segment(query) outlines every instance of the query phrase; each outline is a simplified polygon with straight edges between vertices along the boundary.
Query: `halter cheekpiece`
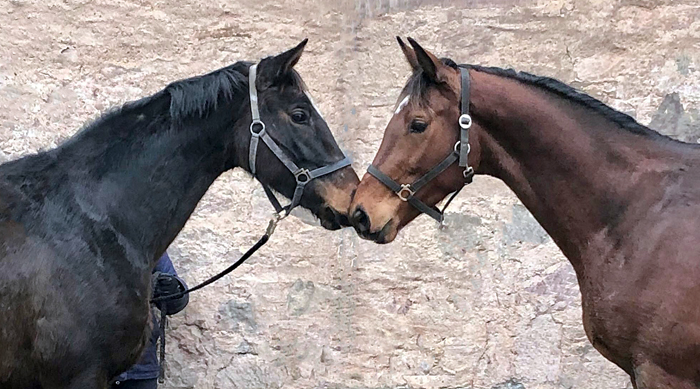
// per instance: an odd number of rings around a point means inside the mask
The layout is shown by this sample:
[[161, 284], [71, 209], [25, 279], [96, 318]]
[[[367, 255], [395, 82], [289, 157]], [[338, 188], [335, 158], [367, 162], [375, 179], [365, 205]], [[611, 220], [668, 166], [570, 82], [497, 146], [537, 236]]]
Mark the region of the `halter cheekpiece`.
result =
[[[283, 208], [268, 185], [261, 183], [268, 198], [279, 216], [284, 210], [284, 217], [288, 216], [292, 209], [299, 205], [305, 187], [311, 180], [334, 172], [351, 164], [350, 158], [346, 156], [341, 160], [337, 162], [311, 170], [297, 166], [267, 133], [265, 123], [261, 120], [258, 105], [258, 100], [256, 84], [256, 75], [257, 65], [252, 65], [249, 69], [249, 91], [251, 107], [252, 121], [250, 126], [251, 138], [249, 150], [249, 165], [251, 173], [256, 177], [256, 159], [259, 141], [262, 140], [276, 157], [294, 175], [296, 182], [296, 187], [290, 204]], [[312, 101], [310, 96], [306, 93], [308, 98]]]
[[407, 202], [420, 211], [428, 215], [440, 223], [444, 222], [444, 212], [447, 207], [462, 188], [453, 193], [446, 203], [442, 210], [429, 206], [414, 196], [418, 191], [457, 161], [460, 167], [464, 167], [463, 176], [465, 180], [464, 186], [472, 182], [474, 171], [468, 163], [468, 156], [470, 151], [469, 138], [469, 130], [472, 125], [472, 119], [469, 114], [470, 94], [470, 78], [468, 69], [460, 67], [461, 91], [460, 115], [458, 122], [460, 129], [460, 137], [449, 155], [425, 174], [410, 184], [400, 184], [382, 172], [373, 165], [368, 166], [367, 171], [395, 193], [402, 201]]

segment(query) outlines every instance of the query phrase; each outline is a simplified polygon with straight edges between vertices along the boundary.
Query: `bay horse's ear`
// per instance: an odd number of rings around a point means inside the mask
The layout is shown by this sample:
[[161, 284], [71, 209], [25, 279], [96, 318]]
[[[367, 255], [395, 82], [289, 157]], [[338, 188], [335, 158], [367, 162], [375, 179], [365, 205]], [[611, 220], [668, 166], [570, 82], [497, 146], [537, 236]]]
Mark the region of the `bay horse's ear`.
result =
[[419, 65], [430, 80], [437, 83], [444, 82], [446, 79], [444, 72], [444, 68], [445, 66], [436, 56], [422, 48], [416, 41], [409, 37], [408, 40], [414, 50], [417, 61]]
[[420, 66], [417, 60], [415, 52], [405, 44], [401, 38], [398, 35], [396, 38], [401, 49], [412, 69], [414, 71], [420, 68]]
[[272, 85], [282, 77], [288, 74], [298, 62], [309, 39], [305, 39], [295, 47], [278, 55], [266, 58], [261, 61], [258, 67], [258, 71], [257, 86], [263, 89]]

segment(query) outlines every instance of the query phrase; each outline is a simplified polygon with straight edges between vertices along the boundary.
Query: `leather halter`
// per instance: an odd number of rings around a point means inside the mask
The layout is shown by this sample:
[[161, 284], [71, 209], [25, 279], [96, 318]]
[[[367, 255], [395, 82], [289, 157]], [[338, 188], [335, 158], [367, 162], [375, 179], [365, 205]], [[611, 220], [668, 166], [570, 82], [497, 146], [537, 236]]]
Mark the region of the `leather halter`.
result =
[[[296, 182], [296, 187], [290, 204], [283, 208], [272, 191], [267, 185], [261, 182], [267, 196], [278, 215], [285, 211], [284, 217], [288, 216], [292, 209], [299, 205], [305, 187], [311, 180], [334, 172], [351, 164], [349, 157], [345, 156], [342, 160], [322, 167], [311, 170], [298, 167], [269, 135], [266, 130], [265, 123], [261, 120], [258, 107], [258, 100], [256, 84], [256, 73], [257, 65], [252, 65], [249, 69], [249, 92], [251, 104], [252, 121], [250, 126], [251, 138], [249, 150], [249, 165], [252, 175], [256, 177], [256, 161], [258, 146], [260, 139], [265, 143], [270, 150], [285, 167], [294, 175]], [[307, 92], [305, 92], [308, 98], [313, 102]]]
[[400, 184], [382, 172], [372, 164], [368, 167], [367, 171], [395, 193], [401, 200], [410, 204], [421, 212], [428, 215], [440, 223], [444, 221], [444, 212], [447, 207], [462, 188], [453, 193], [441, 210], [434, 206], [429, 206], [415, 196], [418, 191], [454, 163], [458, 162], [459, 166], [465, 168], [463, 174], [465, 181], [464, 187], [473, 181], [474, 169], [468, 165], [468, 156], [470, 151], [469, 138], [469, 129], [473, 123], [469, 114], [470, 94], [470, 78], [468, 69], [460, 67], [461, 87], [461, 99], [460, 108], [461, 114], [458, 120], [460, 131], [460, 137], [453, 150], [448, 156], [422, 176], [409, 184]]

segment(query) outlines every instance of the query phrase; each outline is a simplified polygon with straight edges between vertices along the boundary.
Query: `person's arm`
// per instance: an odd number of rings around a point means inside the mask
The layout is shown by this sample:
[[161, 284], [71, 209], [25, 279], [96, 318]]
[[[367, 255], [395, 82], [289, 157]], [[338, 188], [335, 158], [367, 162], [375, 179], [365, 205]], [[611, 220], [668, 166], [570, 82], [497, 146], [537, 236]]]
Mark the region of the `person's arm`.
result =
[[[172, 295], [183, 291], [187, 289], [187, 285], [182, 279], [177, 276], [177, 273], [166, 251], [159, 260], [154, 268], [154, 272], [160, 272], [156, 280], [154, 291], [154, 297]], [[162, 310], [168, 315], [172, 315], [178, 313], [186, 307], [189, 301], [189, 295], [187, 294], [180, 297], [156, 303], [157, 307]]]

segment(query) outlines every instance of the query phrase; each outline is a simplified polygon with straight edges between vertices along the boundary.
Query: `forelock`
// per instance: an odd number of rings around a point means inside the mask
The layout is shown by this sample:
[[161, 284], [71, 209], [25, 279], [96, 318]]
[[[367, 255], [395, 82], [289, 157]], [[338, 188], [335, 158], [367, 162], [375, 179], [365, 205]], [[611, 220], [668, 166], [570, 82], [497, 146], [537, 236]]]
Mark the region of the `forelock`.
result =
[[[402, 100], [406, 96], [410, 96], [409, 103], [412, 107], [420, 108], [424, 108], [428, 106], [428, 93], [431, 83], [425, 76], [423, 70], [419, 68], [412, 73], [401, 93]], [[452, 60], [448, 58], [441, 58], [440, 61], [445, 65], [455, 69], [459, 68], [457, 64]]]

